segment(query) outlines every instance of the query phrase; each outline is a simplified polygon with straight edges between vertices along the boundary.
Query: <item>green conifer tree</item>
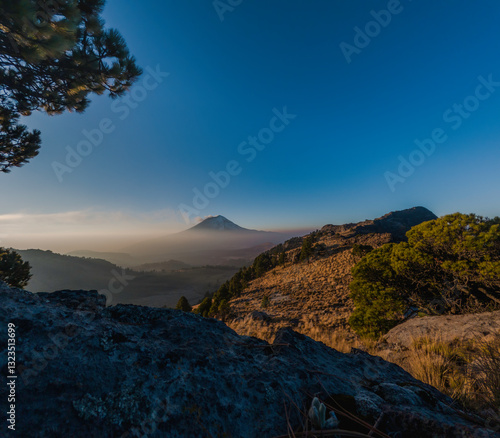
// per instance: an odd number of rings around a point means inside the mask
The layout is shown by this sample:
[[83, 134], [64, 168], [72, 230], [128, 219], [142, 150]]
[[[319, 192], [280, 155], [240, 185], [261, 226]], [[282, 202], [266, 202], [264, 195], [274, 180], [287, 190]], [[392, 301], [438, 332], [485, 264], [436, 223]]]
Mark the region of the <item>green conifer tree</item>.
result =
[[106, 0], [52, 0], [48, 1], [26, 0], [0, 0], [0, 129], [0, 170], [7, 173], [11, 167], [18, 167], [37, 155], [40, 144], [40, 131], [28, 132], [25, 126], [18, 124], [19, 115], [28, 115], [38, 109], [53, 115], [67, 111], [83, 112], [89, 104], [88, 94], [102, 94], [106, 92], [113, 98], [120, 96], [128, 89], [141, 73], [119, 32], [113, 29], [105, 29], [101, 14]]
[[281, 265], [285, 265], [286, 261], [286, 256], [285, 251], [282, 251], [279, 255], [278, 261], [278, 265], [283, 266]]
[[18, 253], [9, 249], [0, 248], [0, 279], [12, 287], [19, 288], [24, 288], [28, 283], [32, 276], [30, 273], [31, 266], [28, 262], [24, 262]]
[[205, 297], [198, 307], [196, 309], [194, 312], [202, 316], [207, 317], [209, 316], [210, 310], [212, 306], [212, 298], [210, 297]]
[[350, 319], [351, 327], [362, 336], [378, 337], [403, 320], [408, 310], [415, 308], [424, 314], [461, 313], [470, 302], [478, 309], [491, 309], [500, 307], [500, 218], [489, 219], [473, 214], [464, 214], [456, 213], [414, 226], [406, 235], [409, 241], [396, 244], [390, 243], [367, 253], [352, 270], [353, 280], [350, 285], [352, 298], [355, 305], [355, 309]]
[[309, 236], [305, 238], [304, 237], [301, 250], [299, 258], [301, 261], [304, 260], [309, 260], [309, 258], [312, 254], [312, 250], [313, 240], [312, 236]]
[[192, 310], [192, 308], [188, 301], [186, 297], [182, 296], [181, 297], [178, 301], [176, 307], [177, 310], [181, 310], [185, 312], [191, 312]]

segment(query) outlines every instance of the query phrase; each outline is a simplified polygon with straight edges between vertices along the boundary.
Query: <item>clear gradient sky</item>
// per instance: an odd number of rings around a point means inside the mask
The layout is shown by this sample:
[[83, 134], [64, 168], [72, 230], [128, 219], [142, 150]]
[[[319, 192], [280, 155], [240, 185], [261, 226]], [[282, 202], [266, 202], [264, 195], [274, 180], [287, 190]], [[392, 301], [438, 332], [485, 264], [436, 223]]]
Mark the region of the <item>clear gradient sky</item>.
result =
[[[23, 122], [42, 131], [43, 145], [39, 156], [23, 167], [1, 175], [0, 244], [19, 248], [40, 247], [47, 249], [119, 249], [125, 235], [138, 240], [147, 234], [165, 234], [189, 227], [178, 210], [182, 203], [199, 211], [190, 218], [221, 214], [244, 227], [259, 229], [311, 228], [378, 217], [390, 211], [421, 205], [440, 215], [457, 211], [492, 216], [500, 215], [500, 26], [500, 4], [497, 0], [469, 1], [359, 1], [303, 0], [242, 1], [232, 7], [227, 0], [212, 1], [108, 0], [104, 15], [108, 26], [118, 28], [145, 72], [124, 103], [97, 96], [85, 113], [50, 117], [36, 113]], [[103, 123], [108, 132], [71, 172], [54, 171], [54, 162], [66, 165], [67, 153], [87, 137], [81, 132], [94, 130]], [[210, 173], [227, 169], [228, 163], [234, 174], [228, 184], [202, 208], [193, 208], [194, 188], [203, 191], [212, 180]], [[424, 154], [414, 141], [432, 137], [439, 141]], [[262, 150], [249, 144], [249, 138], [259, 136], [269, 143]], [[292, 116], [283, 125], [274, 116], [285, 109]], [[150, 70], [169, 73], [168, 77], [151, 75]], [[419, 165], [400, 166], [401, 158]]]

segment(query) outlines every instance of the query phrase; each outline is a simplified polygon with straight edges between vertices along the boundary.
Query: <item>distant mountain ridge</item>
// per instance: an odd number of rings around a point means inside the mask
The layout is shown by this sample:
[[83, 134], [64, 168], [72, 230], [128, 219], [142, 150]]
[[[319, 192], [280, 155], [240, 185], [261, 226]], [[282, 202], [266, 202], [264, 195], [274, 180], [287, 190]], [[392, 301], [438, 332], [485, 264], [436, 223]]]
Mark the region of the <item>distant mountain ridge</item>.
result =
[[426, 221], [437, 219], [437, 216], [425, 207], [419, 206], [399, 211], [390, 212], [382, 217], [357, 223], [353, 223], [342, 225], [325, 225], [322, 230], [347, 234], [355, 233], [359, 234], [380, 233], [378, 234], [388, 233], [392, 235], [394, 241], [406, 240], [406, 232], [414, 226]]
[[138, 265], [133, 267], [134, 270], [139, 271], [174, 271], [191, 268], [192, 266], [177, 260], [167, 260], [169, 261]]
[[31, 272], [33, 276], [27, 287], [34, 292], [48, 291], [49, 292], [60, 289], [75, 288], [94, 290], [102, 289], [107, 287], [113, 271], [120, 271], [119, 267], [104, 259], [92, 258], [85, 258], [67, 255], [58, 254], [51, 251], [46, 251], [35, 249], [28, 250], [17, 250], [23, 259], [29, 262], [32, 268]]
[[66, 255], [70, 256], [92, 258], [107, 260], [108, 261], [119, 266], [125, 266], [129, 267], [137, 263], [131, 255], [126, 253], [110, 252], [104, 252], [88, 250], [77, 250], [66, 253]]

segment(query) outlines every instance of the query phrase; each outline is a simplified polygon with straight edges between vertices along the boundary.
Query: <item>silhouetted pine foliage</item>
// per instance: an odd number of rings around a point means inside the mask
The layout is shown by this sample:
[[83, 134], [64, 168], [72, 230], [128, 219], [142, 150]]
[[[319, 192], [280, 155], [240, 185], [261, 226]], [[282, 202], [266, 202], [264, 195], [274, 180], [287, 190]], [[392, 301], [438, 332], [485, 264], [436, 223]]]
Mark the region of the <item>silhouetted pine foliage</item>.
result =
[[19, 288], [24, 288], [28, 283], [32, 275], [30, 273], [31, 267], [28, 262], [24, 262], [18, 253], [10, 249], [0, 248], [0, 279], [12, 287]]
[[59, 114], [65, 111], [83, 112], [89, 104], [88, 94], [93, 93], [100, 95], [106, 92], [113, 98], [120, 96], [128, 89], [141, 73], [129, 51], [124, 40], [116, 29], [105, 29], [101, 16], [105, 0], [53, 1], [20, 0], [12, 1], [0, 0], [0, 129], [0, 170], [7, 173], [11, 167], [18, 167], [37, 155], [41, 143], [39, 130], [29, 132], [25, 126], [18, 123], [19, 115], [30, 115], [34, 110], [42, 110], [49, 114]]

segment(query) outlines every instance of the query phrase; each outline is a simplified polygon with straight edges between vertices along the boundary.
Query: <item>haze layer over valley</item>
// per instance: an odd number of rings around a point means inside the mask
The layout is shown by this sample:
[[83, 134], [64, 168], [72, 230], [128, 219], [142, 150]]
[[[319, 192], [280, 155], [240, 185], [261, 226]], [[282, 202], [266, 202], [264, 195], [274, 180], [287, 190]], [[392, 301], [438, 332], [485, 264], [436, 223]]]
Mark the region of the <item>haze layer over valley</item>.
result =
[[122, 248], [119, 252], [101, 252], [82, 249], [70, 252], [67, 254], [77, 256], [102, 258], [124, 267], [135, 267], [143, 264], [164, 262], [173, 259], [192, 265], [230, 265], [241, 266], [253, 260], [258, 254], [291, 237], [296, 234], [271, 232], [246, 229], [232, 222], [223, 216], [219, 215], [207, 218], [198, 224], [182, 232], [160, 236], [142, 241]]
[[219, 215], [207, 218], [193, 227], [181, 232], [148, 240], [123, 248], [123, 252], [103, 252], [83, 250], [77, 250], [64, 255], [42, 250], [18, 250], [24, 260], [30, 263], [33, 275], [27, 287], [34, 292], [48, 292], [67, 289], [78, 289], [96, 290], [108, 297], [108, 304], [127, 303], [160, 307], [174, 307], [181, 296], [185, 296], [193, 304], [200, 302], [207, 293], [212, 293], [219, 288], [222, 283], [232, 277], [240, 267], [251, 264], [256, 256], [288, 238], [286, 234], [246, 229]]

